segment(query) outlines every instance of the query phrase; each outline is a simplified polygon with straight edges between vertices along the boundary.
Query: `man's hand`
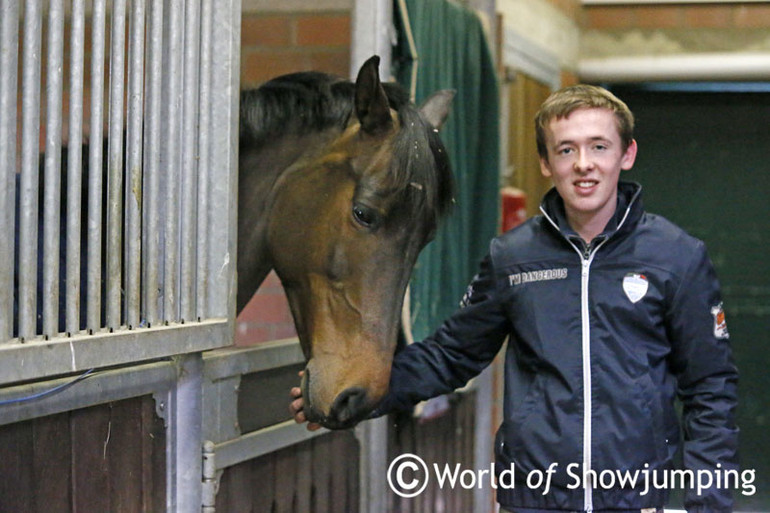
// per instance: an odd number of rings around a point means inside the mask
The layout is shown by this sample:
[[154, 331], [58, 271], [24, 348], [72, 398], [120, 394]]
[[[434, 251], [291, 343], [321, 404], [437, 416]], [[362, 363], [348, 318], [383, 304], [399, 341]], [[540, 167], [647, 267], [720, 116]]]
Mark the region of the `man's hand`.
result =
[[[303, 410], [304, 404], [304, 400], [302, 397], [302, 392], [300, 387], [294, 387], [290, 390], [290, 394], [293, 399], [289, 406], [289, 410], [296, 422], [300, 424], [308, 421]], [[319, 423], [308, 422], [307, 427], [308, 431], [316, 431], [322, 427]], [[304, 375], [304, 371], [300, 371], [299, 373], [300, 379]]]

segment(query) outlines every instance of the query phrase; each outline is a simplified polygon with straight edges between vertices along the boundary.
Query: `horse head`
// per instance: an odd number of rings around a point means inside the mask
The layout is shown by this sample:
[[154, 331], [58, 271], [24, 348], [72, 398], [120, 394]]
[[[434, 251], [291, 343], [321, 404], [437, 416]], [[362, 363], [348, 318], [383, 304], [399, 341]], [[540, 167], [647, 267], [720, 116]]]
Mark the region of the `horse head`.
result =
[[[438, 92], [419, 109], [407, 101], [401, 90], [379, 81], [377, 56], [363, 64], [354, 86], [330, 81], [320, 89], [347, 91], [348, 111], [332, 116], [342, 120], [339, 127], [294, 133], [292, 158], [278, 158], [284, 170], [269, 181], [260, 237], [244, 236], [245, 240], [259, 240], [263, 246], [262, 255], [276, 271], [284, 286], [307, 363], [302, 383], [308, 419], [332, 428], [347, 428], [366, 417], [387, 392], [392, 359], [398, 333], [404, 294], [419, 252], [434, 235], [439, 218], [451, 205], [451, 176], [447, 156], [437, 133], [447, 114], [453, 93]], [[239, 271], [250, 264], [240, 261], [245, 253], [239, 250]], [[269, 146], [280, 148], [277, 136]]]

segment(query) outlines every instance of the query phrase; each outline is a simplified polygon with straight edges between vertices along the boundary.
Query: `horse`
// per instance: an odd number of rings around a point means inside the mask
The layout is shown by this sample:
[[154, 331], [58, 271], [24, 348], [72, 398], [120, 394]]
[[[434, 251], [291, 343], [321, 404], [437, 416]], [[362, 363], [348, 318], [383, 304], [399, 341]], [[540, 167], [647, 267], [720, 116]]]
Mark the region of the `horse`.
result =
[[331, 429], [346, 429], [366, 418], [386, 394], [406, 287], [420, 250], [434, 237], [439, 221], [451, 209], [453, 185], [449, 159], [437, 132], [449, 114], [453, 91], [438, 91], [417, 108], [399, 85], [380, 81], [377, 55], [364, 62], [354, 82], [320, 72], [301, 72], [275, 78], [256, 89], [241, 92], [238, 195], [237, 312], [241, 311], [272, 268], [283, 284], [306, 362], [301, 385], [307, 419]]

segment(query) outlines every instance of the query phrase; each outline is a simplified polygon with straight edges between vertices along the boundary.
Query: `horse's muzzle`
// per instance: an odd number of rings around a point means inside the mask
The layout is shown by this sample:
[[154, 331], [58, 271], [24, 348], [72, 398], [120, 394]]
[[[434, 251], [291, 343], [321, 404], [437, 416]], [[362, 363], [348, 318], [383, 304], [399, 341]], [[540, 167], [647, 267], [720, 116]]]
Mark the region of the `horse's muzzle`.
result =
[[355, 386], [347, 388], [337, 395], [332, 404], [328, 415], [324, 415], [314, 406], [310, 392], [312, 379], [309, 369], [305, 369], [301, 384], [302, 395], [304, 399], [304, 406], [303, 410], [308, 421], [320, 424], [329, 429], [344, 429], [351, 428], [368, 416], [372, 409], [369, 401], [367, 392], [364, 388]]

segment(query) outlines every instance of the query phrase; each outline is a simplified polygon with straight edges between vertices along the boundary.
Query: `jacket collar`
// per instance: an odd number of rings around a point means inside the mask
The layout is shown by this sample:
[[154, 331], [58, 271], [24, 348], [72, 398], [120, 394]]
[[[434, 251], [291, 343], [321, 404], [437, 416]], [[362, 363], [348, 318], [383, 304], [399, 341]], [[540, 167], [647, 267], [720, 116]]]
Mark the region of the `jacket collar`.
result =
[[[618, 186], [618, 199], [615, 214], [609, 221], [599, 237], [604, 238], [610, 237], [617, 232], [627, 231], [634, 227], [643, 214], [643, 207], [641, 195], [642, 189], [641, 185], [635, 182], [619, 181]], [[546, 193], [541, 204], [540, 209], [545, 216], [565, 237], [571, 238], [579, 237], [569, 224], [566, 217], [566, 213], [563, 201], [556, 189], [552, 188]]]

